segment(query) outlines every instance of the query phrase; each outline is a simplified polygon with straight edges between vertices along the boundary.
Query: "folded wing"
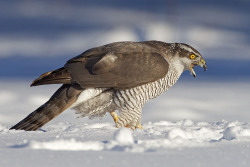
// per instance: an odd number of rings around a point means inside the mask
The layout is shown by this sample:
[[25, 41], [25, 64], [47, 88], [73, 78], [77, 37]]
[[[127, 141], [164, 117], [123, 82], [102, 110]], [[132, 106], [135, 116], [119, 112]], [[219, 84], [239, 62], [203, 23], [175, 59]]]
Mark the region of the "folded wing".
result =
[[81, 85], [81, 87], [114, 87], [120, 89], [124, 89], [133, 87], [147, 83], [152, 82], [164, 77], [168, 73], [169, 64], [167, 61], [156, 48], [142, 43], [137, 43], [128, 42], [124, 43], [115, 43], [91, 49], [76, 57], [68, 61], [65, 68], [69, 73], [73, 81], [74, 81]]

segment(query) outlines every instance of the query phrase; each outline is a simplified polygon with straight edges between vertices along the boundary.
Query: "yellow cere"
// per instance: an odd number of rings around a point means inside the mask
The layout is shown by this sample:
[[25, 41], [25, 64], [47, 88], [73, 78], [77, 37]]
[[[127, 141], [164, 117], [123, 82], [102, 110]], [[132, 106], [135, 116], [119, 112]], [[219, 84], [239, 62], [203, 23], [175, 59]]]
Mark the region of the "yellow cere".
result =
[[197, 57], [193, 54], [191, 55], [190, 56], [191, 59], [193, 59]]

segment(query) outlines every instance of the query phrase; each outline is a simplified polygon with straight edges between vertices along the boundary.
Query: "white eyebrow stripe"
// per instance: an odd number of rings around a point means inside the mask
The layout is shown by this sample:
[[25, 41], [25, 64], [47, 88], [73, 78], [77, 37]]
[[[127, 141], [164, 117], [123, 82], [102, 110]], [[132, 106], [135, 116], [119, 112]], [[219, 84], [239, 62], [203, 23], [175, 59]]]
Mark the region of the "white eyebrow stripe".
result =
[[200, 54], [191, 48], [185, 45], [181, 44], [180, 45], [179, 44], [180, 48], [184, 49], [190, 52], [192, 52], [198, 55], [200, 55]]

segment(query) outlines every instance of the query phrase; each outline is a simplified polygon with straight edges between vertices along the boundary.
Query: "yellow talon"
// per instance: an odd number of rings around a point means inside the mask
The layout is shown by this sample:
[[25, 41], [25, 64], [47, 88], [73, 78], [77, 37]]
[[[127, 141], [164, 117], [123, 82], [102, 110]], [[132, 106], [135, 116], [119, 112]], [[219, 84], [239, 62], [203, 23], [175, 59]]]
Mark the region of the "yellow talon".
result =
[[[140, 123], [138, 126], [137, 124], [135, 128], [142, 129], [143, 129], [142, 125]], [[130, 128], [129, 124], [124, 126], [127, 128]]]
[[116, 124], [116, 122], [117, 122], [119, 117], [117, 116], [113, 118]]
[[[111, 111], [113, 112], [110, 112], [110, 114], [114, 120], [115, 123], [117, 123], [117, 122], [119, 118], [119, 117], [115, 111]], [[137, 124], [135, 128], [142, 129], [144, 128], [142, 126], [139, 122], [141, 121], [137, 122], [140, 124]], [[130, 128], [131, 128], [129, 124], [128, 124], [123, 127]]]
[[137, 127], [135, 128], [142, 129], [143, 129], [142, 125], [140, 124], [135, 126]]
[[113, 118], [115, 123], [117, 122], [119, 117], [118, 116], [116, 112], [114, 111], [112, 112], [110, 112], [110, 114]]

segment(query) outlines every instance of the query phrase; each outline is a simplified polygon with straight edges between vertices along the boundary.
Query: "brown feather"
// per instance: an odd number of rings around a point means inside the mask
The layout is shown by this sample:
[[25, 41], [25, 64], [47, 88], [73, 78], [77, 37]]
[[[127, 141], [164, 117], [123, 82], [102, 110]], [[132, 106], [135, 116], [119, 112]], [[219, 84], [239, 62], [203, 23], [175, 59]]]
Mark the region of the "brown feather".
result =
[[164, 59], [164, 54], [161, 49], [157, 48], [152, 45], [149, 45], [145, 43], [133, 42], [123, 42], [119, 43], [114, 43], [91, 49], [76, 57], [68, 61], [65, 67], [70, 74], [73, 79], [84, 88], [89, 87], [112, 87], [120, 89], [125, 89], [141, 85], [146, 83], [155, 81], [165, 76], [168, 71], [169, 65], [165, 58]]

